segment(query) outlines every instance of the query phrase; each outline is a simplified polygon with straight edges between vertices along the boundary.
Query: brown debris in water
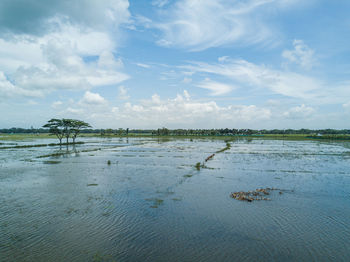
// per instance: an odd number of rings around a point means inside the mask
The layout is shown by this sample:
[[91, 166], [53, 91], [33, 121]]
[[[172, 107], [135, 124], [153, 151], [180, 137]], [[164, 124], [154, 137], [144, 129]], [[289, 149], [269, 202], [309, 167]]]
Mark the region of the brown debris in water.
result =
[[269, 195], [270, 195], [271, 191], [275, 190], [279, 190], [279, 194], [281, 195], [283, 190], [278, 189], [274, 188], [259, 188], [254, 191], [250, 191], [244, 192], [246, 191], [232, 192], [230, 196], [236, 200], [245, 201], [251, 202], [257, 200], [270, 200], [272, 199], [265, 197]]

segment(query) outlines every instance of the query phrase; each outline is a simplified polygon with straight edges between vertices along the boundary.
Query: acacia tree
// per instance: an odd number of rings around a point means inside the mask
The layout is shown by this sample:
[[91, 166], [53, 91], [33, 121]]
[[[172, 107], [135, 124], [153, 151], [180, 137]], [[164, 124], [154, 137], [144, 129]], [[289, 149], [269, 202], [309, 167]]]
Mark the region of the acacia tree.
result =
[[50, 128], [49, 129], [50, 134], [56, 135], [60, 142], [60, 145], [62, 145], [62, 140], [65, 135], [63, 128], [63, 121], [60, 119], [52, 119], [48, 121], [49, 122], [42, 127], [46, 128]]
[[48, 123], [43, 126], [45, 128], [49, 128], [49, 132], [52, 134], [56, 135], [60, 142], [60, 145], [62, 145], [62, 140], [65, 136], [67, 144], [67, 146], [69, 142], [69, 138], [72, 137], [74, 144], [76, 138], [82, 129], [88, 128], [92, 126], [85, 122], [80, 120], [70, 119], [52, 119], [47, 122]]
[[73, 144], [75, 143], [75, 140], [78, 135], [81, 131], [82, 129], [91, 128], [91, 125], [85, 122], [84, 121], [71, 119], [70, 122], [71, 126], [71, 130], [70, 128], [72, 134]]

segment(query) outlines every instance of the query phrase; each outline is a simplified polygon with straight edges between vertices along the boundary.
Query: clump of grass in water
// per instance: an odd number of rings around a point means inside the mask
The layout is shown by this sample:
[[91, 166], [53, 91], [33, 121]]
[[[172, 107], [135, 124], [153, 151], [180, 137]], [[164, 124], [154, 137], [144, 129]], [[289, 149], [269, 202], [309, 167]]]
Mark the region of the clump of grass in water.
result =
[[108, 165], [111, 165], [111, 161], [109, 159], [107, 162]]
[[216, 153], [220, 153], [230, 149], [231, 148], [231, 144], [227, 142], [226, 143], [226, 147], [216, 152]]
[[58, 164], [62, 162], [60, 161], [49, 160], [47, 161], [43, 161], [44, 164]]
[[197, 162], [195, 166], [198, 171], [200, 170], [201, 164], [200, 162]]
[[182, 177], [189, 178], [193, 176], [194, 175], [190, 174], [187, 174]]
[[87, 186], [98, 186], [98, 184], [94, 183], [90, 184], [87, 184]]

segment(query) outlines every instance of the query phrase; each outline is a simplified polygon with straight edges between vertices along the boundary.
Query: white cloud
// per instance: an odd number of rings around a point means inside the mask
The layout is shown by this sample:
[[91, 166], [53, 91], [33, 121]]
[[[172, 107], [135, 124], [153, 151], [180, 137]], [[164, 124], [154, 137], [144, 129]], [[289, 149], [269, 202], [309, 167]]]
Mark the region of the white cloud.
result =
[[[79, 42], [85, 38], [79, 35], [75, 39], [73, 34], [67, 34], [63, 31], [61, 35], [47, 35], [43, 37], [33, 37], [19, 38], [17, 42], [1, 40], [0, 44], [9, 47], [13, 44], [12, 48], [10, 48], [11, 55], [4, 60], [0, 57], [0, 68], [5, 68], [7, 74], [12, 82], [8, 83], [7, 90], [11, 86], [13, 94], [28, 96], [44, 96], [52, 91], [64, 89], [73, 90], [89, 89], [97, 86], [119, 84], [130, 77], [120, 71], [123, 65], [120, 58], [116, 59], [110, 50], [114, 48], [109, 43], [102, 44], [100, 48], [96, 48], [95, 43], [101, 40], [88, 41], [91, 45], [85, 44], [79, 47]], [[99, 58], [97, 62], [85, 62], [83, 59], [83, 54], [98, 56]], [[21, 47], [16, 55], [11, 50]], [[74, 29], [68, 28], [67, 31], [74, 31], [79, 29]], [[36, 54], [26, 55], [30, 52], [34, 52]], [[4, 86], [0, 91], [4, 93]], [[110, 38], [106, 34], [105, 38]]]
[[168, 4], [169, 2], [169, 0], [153, 0], [152, 3], [152, 5], [159, 7], [162, 7]]
[[28, 90], [17, 86], [10, 82], [6, 76], [5, 73], [0, 71], [0, 101], [5, 98], [13, 98], [18, 96], [31, 97], [41, 97], [42, 95], [41, 91], [35, 90]]
[[63, 104], [63, 102], [61, 101], [56, 101], [52, 103], [51, 107], [55, 109], [60, 108]]
[[126, 100], [130, 98], [130, 96], [128, 94], [128, 90], [123, 86], [119, 86], [118, 89], [118, 98], [122, 100]]
[[99, 31], [107, 27], [114, 27], [116, 30], [120, 24], [128, 23], [130, 18], [130, 14], [128, 10], [129, 6], [128, 0], [101, 0], [97, 1], [85, 0], [76, 1], [64, 0], [38, 0], [34, 1], [20, 0], [13, 1], [9, 0], [4, 0], [0, 2], [0, 18], [1, 16], [0, 32], [9, 37], [9, 31], [18, 34], [44, 35], [54, 29], [58, 19], [83, 28], [93, 28]]
[[282, 54], [282, 57], [286, 59], [288, 63], [293, 63], [298, 65], [305, 69], [310, 69], [314, 66], [315, 62], [314, 54], [314, 50], [310, 49], [302, 40], [294, 40], [293, 43], [294, 49], [292, 50], [284, 50]]
[[142, 63], [136, 63], [136, 65], [143, 68], [147, 68], [147, 69], [151, 67], [150, 65]]
[[[0, 28], [0, 70], [3, 74], [1, 81], [0, 96], [13, 97], [23, 96], [42, 97], [53, 91], [60, 90], [86, 90], [94, 87], [119, 84], [130, 77], [122, 72], [123, 64], [121, 58], [114, 57], [113, 53], [117, 46], [115, 41], [118, 36], [118, 27], [124, 23], [128, 23], [130, 15], [128, 9], [128, 0], [102, 0], [96, 5], [89, 1], [83, 0], [86, 4], [83, 11], [76, 5], [64, 6], [69, 2], [63, 1], [51, 1], [50, 4], [59, 8], [52, 13], [49, 5], [38, 13], [43, 16], [40, 21], [34, 17], [33, 23], [42, 23], [46, 26], [39, 32], [35, 32], [23, 26], [20, 16], [18, 19], [18, 30], [14, 29], [12, 24], [7, 24], [3, 20]], [[25, 4], [29, 12], [37, 12], [37, 8], [47, 6], [46, 2], [39, 5]], [[3, 8], [0, 13], [8, 8], [15, 12], [11, 3], [9, 1], [0, 4]], [[6, 38], [1, 36], [1, 30], [7, 27]], [[97, 61], [84, 59], [87, 57], [98, 57]], [[75, 13], [75, 8], [79, 8], [79, 12]], [[48, 11], [47, 15], [41, 12]], [[111, 32], [110, 25], [114, 28]], [[11, 27], [13, 31], [8, 31]], [[88, 19], [89, 15], [93, 16]]]
[[300, 106], [294, 107], [283, 113], [283, 116], [287, 118], [295, 119], [300, 118], [306, 118], [311, 116], [315, 111], [315, 109], [311, 107], [306, 106], [303, 104]]
[[[114, 127], [146, 128], [157, 128], [163, 126], [171, 128], [188, 128], [192, 127], [205, 128], [248, 126], [252, 127], [259, 122], [267, 120], [271, 118], [271, 111], [266, 108], [260, 108], [254, 105], [239, 105], [219, 106], [216, 102], [212, 101], [205, 102], [194, 100], [190, 97], [189, 93], [185, 90], [182, 95], [178, 94], [175, 98], [163, 99], [155, 93], [150, 99], [143, 100], [138, 103], [134, 103], [127, 102], [121, 106], [109, 106], [106, 104], [100, 108], [94, 108], [78, 103], [79, 108], [74, 107], [69, 111], [75, 113], [80, 112], [80, 118], [87, 119], [95, 126], [108, 127], [116, 128]], [[64, 114], [70, 113], [65, 110]], [[113, 126], [115, 122], [118, 126]]]
[[324, 84], [321, 81], [307, 76], [288, 71], [277, 70], [271, 69], [263, 65], [257, 65], [244, 60], [227, 60], [227, 58], [225, 63], [213, 63], [211, 64], [199, 62], [194, 62], [190, 65], [182, 66], [180, 68], [194, 72], [198, 72], [222, 76], [226, 77], [234, 83], [239, 83], [240, 86], [245, 86], [253, 89], [258, 88], [262, 88], [266, 90], [269, 90], [273, 93], [285, 96], [304, 99], [316, 98], [315, 92]]
[[124, 65], [122, 59], [120, 58], [116, 59], [113, 54], [112, 52], [105, 50], [100, 55], [98, 61], [98, 68], [106, 70], [115, 70], [123, 68]]
[[162, 11], [163, 17], [162, 21], [157, 23], [153, 23], [152, 26], [159, 29], [162, 33], [162, 37], [158, 40], [158, 44], [164, 46], [172, 46], [184, 48], [188, 48], [193, 51], [200, 51], [208, 48], [236, 44], [245, 44], [268, 43], [270, 46], [274, 42], [278, 42], [278, 32], [273, 31], [264, 21], [265, 16], [272, 14], [268, 11], [277, 9], [281, 10], [292, 3], [299, 2], [299, 0], [257, 0], [241, 1], [219, 0], [215, 1], [211, 0], [181, 0], [176, 2], [168, 8]]
[[83, 97], [80, 101], [79, 104], [92, 105], [103, 105], [107, 104], [107, 100], [104, 99], [101, 95], [97, 93], [93, 93], [89, 91], [86, 91]]
[[233, 86], [222, 83], [217, 82], [213, 81], [208, 78], [201, 82], [202, 83], [197, 84], [197, 88], [198, 87], [212, 91], [210, 95], [215, 96], [219, 96], [224, 95], [231, 92], [234, 88]]

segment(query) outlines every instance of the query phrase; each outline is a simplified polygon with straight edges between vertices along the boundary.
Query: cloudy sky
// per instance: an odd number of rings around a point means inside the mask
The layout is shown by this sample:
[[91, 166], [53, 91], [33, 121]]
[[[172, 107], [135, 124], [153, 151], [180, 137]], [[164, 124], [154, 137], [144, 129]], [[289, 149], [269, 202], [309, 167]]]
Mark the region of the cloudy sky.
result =
[[343, 0], [153, 0], [0, 0], [0, 128], [17, 127], [39, 127], [52, 117], [84, 119], [96, 128], [156, 128], [164, 126], [170, 128], [291, 128], [350, 128], [350, 0]]

